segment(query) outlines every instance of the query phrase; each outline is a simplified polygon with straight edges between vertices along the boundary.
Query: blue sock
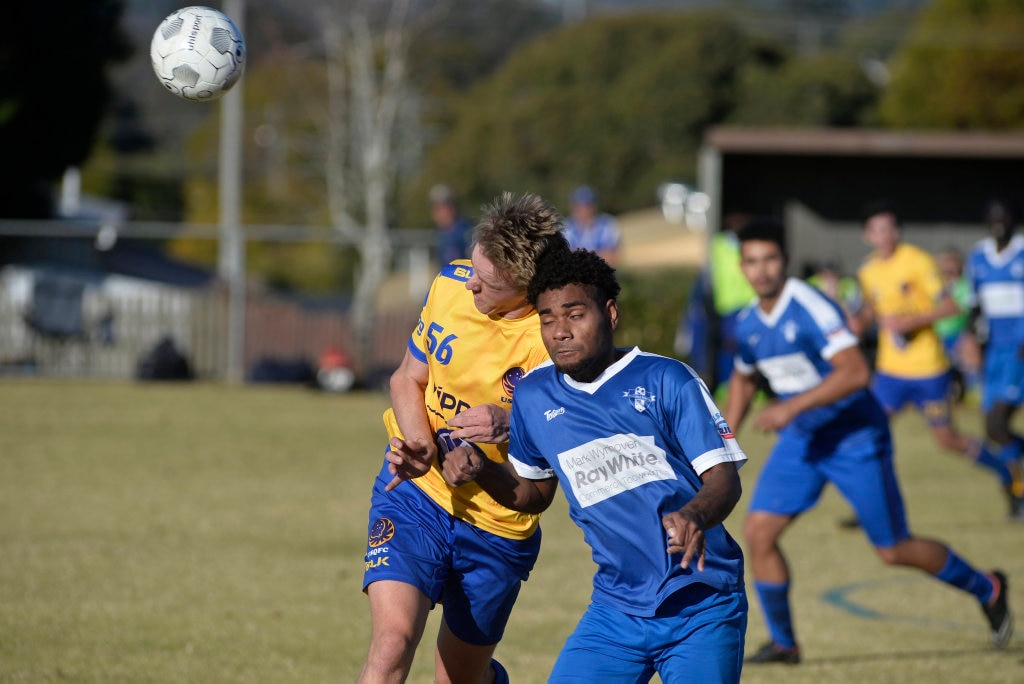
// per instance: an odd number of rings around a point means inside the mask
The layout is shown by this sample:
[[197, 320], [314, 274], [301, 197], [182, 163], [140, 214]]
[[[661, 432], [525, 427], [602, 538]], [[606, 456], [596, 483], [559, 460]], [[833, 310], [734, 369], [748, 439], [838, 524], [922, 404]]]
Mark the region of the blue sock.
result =
[[1004, 486], [1010, 486], [1013, 481], [1013, 476], [1006, 462], [1000, 456], [995, 454], [986, 446], [981, 443], [978, 455], [975, 461], [976, 464], [993, 470], [997, 475]]
[[491, 666], [494, 672], [495, 676], [493, 680], [494, 684], [510, 684], [509, 676], [506, 670], [497, 660], [492, 658], [491, 662]]
[[951, 549], [948, 549], [947, 561], [943, 567], [934, 577], [950, 585], [974, 595], [983, 604], [988, 602], [992, 597], [995, 587], [988, 575], [975, 569]]
[[767, 624], [768, 630], [773, 642], [778, 645], [785, 648], [792, 648], [796, 645], [788, 596], [790, 583], [771, 583], [755, 581], [755, 586]]

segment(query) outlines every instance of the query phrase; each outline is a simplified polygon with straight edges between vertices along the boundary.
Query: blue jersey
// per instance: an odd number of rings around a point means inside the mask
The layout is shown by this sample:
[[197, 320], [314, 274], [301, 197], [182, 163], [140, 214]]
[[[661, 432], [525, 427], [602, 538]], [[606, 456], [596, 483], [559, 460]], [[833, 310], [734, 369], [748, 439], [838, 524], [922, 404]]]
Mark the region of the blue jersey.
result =
[[988, 345], [995, 348], [1017, 348], [1024, 344], [1024, 237], [1016, 234], [1002, 252], [997, 252], [994, 238], [988, 238], [977, 243], [968, 257], [966, 268], [974, 294], [974, 301], [980, 308], [988, 327]]
[[536, 368], [519, 383], [512, 409], [509, 460], [523, 478], [544, 479], [557, 476], [568, 501], [571, 519], [582, 529], [598, 568], [593, 581], [593, 601], [634, 616], [651, 617], [668, 595], [692, 583], [704, 583], [720, 590], [737, 591], [743, 588], [743, 552], [721, 524], [707, 530], [705, 570], [680, 568], [681, 554], [668, 554], [662, 517], [685, 506], [703, 486], [699, 475], [713, 466], [725, 462], [743, 463], [746, 459], [701, 379], [684, 363], [633, 348], [591, 383], [579, 383], [556, 371], [550, 361]]
[[597, 214], [591, 226], [583, 226], [571, 217], [565, 219], [563, 234], [572, 248], [577, 249], [581, 248], [599, 252], [618, 249], [621, 238], [621, 233], [618, 223], [615, 218], [608, 214]]
[[[741, 312], [737, 325], [738, 350], [734, 365], [737, 371], [746, 375], [759, 371], [779, 397], [784, 399], [816, 387], [832, 370], [831, 358], [842, 350], [857, 346], [858, 340], [846, 326], [844, 316], [839, 306], [811, 285], [789, 277], [770, 315], [764, 312], [757, 303]], [[802, 412], [784, 429], [819, 434], [831, 433], [837, 438], [850, 431], [885, 418], [869, 390], [862, 389], [830, 404]]]

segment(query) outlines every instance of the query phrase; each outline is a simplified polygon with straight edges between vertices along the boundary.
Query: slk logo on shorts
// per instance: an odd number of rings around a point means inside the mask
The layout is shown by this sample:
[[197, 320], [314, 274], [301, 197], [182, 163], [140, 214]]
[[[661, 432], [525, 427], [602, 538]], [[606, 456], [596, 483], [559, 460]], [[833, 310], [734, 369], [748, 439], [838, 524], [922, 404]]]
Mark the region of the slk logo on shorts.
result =
[[387, 542], [394, 536], [395, 530], [394, 522], [387, 518], [380, 518], [373, 523], [370, 529], [368, 540], [368, 544], [371, 548], [375, 548]]

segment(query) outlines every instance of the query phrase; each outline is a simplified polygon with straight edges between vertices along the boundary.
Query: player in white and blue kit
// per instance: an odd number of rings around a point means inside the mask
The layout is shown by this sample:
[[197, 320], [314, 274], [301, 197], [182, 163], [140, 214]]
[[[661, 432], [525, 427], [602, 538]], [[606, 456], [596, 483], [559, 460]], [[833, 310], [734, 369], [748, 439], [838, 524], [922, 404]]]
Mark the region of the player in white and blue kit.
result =
[[942, 542], [914, 537], [908, 528], [892, 458], [892, 444], [886, 413], [867, 387], [871, 373], [839, 306], [808, 283], [785, 276], [787, 262], [781, 225], [770, 219], [756, 219], [740, 230], [741, 268], [757, 294], [758, 301], [742, 313], [737, 325], [739, 348], [724, 414], [728, 423], [739, 427], [757, 390], [755, 372], [761, 373], [779, 399], [754, 417], [754, 426], [780, 435], [759, 476], [744, 527], [754, 585], [764, 613], [771, 640], [746, 662], [796, 664], [801, 660], [789, 603], [790, 578], [788, 564], [777, 542], [789, 525], [817, 503], [826, 484], [831, 482], [852, 506], [862, 527], [884, 563], [917, 568], [978, 598], [992, 630], [992, 644], [1003, 648], [1012, 634], [1013, 620], [1007, 604], [1007, 583], [1003, 572], [980, 573]]
[[[975, 245], [968, 258], [967, 271], [973, 297], [970, 323], [965, 336], [965, 352], [979, 366], [980, 350], [974, 331], [980, 318], [987, 332], [984, 355], [982, 407], [985, 417], [987, 438], [997, 446], [1000, 460], [1015, 464], [1021, 459], [1024, 437], [1012, 431], [1010, 424], [1014, 414], [1024, 401], [1024, 237], [1015, 233], [1016, 218], [1007, 202], [996, 199], [989, 205], [986, 218], [992, 235]], [[1015, 491], [1013, 515], [1022, 515], [1021, 502], [1024, 491]]]
[[542, 257], [528, 292], [540, 315], [542, 339], [552, 361], [535, 369], [519, 383], [512, 413], [508, 464], [485, 460], [468, 449], [450, 453], [444, 463], [445, 478], [455, 486], [473, 480], [509, 508], [526, 511], [545, 510], [562, 483], [573, 521], [581, 527], [598, 569], [593, 580], [592, 602], [562, 649], [549, 682], [648, 681], [658, 672], [663, 682], [738, 682], [740, 677], [747, 612], [741, 549], [721, 524], [741, 496], [738, 468], [746, 459], [701, 379], [680, 361], [632, 349], [616, 349], [613, 342], [619, 287], [612, 268], [594, 252], [556, 250]]

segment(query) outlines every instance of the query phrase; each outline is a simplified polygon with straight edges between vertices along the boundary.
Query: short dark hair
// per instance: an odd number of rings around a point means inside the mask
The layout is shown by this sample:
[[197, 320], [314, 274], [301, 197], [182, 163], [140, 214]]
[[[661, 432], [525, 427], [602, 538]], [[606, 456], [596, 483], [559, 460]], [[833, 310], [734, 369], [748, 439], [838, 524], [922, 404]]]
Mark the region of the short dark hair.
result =
[[540, 293], [553, 289], [559, 289], [571, 284], [577, 284], [588, 288], [596, 301], [602, 304], [609, 299], [617, 299], [621, 289], [615, 274], [615, 269], [596, 253], [585, 249], [572, 250], [558, 245], [553, 245], [542, 253], [538, 260], [535, 274], [527, 290], [527, 298], [535, 307]]
[[882, 214], [890, 214], [893, 218], [896, 226], [901, 226], [901, 217], [898, 208], [894, 202], [886, 198], [873, 200], [863, 206], [861, 214], [862, 223], [866, 223], [870, 219], [875, 216]]
[[788, 252], [784, 224], [772, 217], [755, 217], [743, 225], [737, 233], [737, 238], [740, 243], [748, 241], [764, 241], [776, 244], [784, 257], [788, 258]]
[[1015, 202], [1005, 197], [993, 197], [987, 202], [985, 210], [985, 218], [987, 223], [992, 223], [996, 221], [1002, 221], [1010, 229], [1014, 229], [1018, 215], [1018, 210]]

